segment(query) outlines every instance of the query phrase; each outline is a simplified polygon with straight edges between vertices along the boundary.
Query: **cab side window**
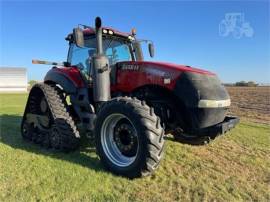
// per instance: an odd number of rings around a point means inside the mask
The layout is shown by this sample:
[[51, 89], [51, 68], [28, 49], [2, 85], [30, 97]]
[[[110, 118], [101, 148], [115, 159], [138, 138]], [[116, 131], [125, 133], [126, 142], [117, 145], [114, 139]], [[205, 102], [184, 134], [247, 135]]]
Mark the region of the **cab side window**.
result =
[[82, 48], [78, 47], [74, 44], [72, 44], [70, 48], [69, 62], [70, 62], [72, 66], [75, 66], [80, 69], [81, 72], [88, 75], [91, 70], [90, 65], [91, 65], [90, 62], [89, 58], [95, 53], [95, 49], [93, 48], [87, 48], [89, 47]]
[[129, 48], [130, 47], [126, 44], [122, 43], [118, 41], [112, 41], [110, 45], [105, 51], [105, 53], [109, 59], [110, 66], [111, 65], [113, 65], [118, 62], [123, 61], [128, 61], [132, 60]]
[[[96, 51], [96, 37], [92, 37], [90, 38], [85, 39], [85, 47], [81, 48], [82, 47], [78, 47], [74, 44], [72, 44], [71, 43], [69, 52], [68, 61], [72, 66], [75, 66], [80, 69], [81, 72], [88, 77], [91, 73], [91, 62], [90, 60], [95, 53]], [[107, 56], [108, 57], [110, 66], [112, 66], [121, 61], [130, 61], [133, 59], [132, 58], [129, 45], [122, 40], [111, 38], [104, 38], [103, 41], [103, 46], [104, 52]]]

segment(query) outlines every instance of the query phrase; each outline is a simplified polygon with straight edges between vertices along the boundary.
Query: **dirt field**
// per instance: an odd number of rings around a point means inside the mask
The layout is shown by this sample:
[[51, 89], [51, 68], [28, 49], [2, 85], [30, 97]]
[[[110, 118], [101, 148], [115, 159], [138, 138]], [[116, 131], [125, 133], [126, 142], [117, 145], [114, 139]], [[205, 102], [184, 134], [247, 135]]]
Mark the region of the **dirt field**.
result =
[[231, 97], [232, 104], [231, 106], [230, 113], [238, 116], [243, 120], [248, 120], [253, 122], [269, 124], [270, 122], [270, 87], [227, 87], [228, 90]]

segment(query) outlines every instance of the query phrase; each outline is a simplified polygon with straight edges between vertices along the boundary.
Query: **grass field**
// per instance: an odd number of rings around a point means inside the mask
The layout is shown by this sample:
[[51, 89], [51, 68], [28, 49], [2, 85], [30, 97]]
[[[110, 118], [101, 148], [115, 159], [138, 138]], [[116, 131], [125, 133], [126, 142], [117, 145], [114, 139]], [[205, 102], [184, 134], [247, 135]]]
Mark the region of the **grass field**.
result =
[[241, 122], [234, 130], [223, 136], [219, 137], [209, 144], [204, 146], [194, 146], [175, 142], [168, 138], [166, 145], [166, 153], [160, 167], [154, 175], [146, 178], [131, 180], [117, 176], [105, 171], [99, 161], [91, 144], [84, 141], [78, 151], [69, 154], [57, 153], [42, 148], [22, 140], [20, 133], [20, 122], [27, 96], [26, 94], [8, 95], [1, 94], [0, 99], [0, 201], [76, 201], [81, 200], [90, 201], [191, 201], [269, 201], [270, 166], [269, 157], [270, 152], [269, 143], [270, 126], [248, 122]]

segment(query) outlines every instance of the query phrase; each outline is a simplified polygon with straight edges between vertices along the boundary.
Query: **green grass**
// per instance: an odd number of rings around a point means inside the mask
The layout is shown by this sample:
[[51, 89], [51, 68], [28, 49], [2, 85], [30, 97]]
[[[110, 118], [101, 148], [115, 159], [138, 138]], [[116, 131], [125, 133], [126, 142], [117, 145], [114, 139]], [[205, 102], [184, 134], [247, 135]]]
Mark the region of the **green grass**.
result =
[[169, 137], [166, 143], [166, 152], [165, 157], [156, 173], [149, 177], [132, 180], [114, 175], [104, 170], [90, 143], [84, 142], [78, 151], [67, 154], [59, 153], [47, 150], [23, 140], [20, 135], [20, 122], [27, 97], [25, 94], [1, 94], [0, 99], [0, 196], [0, 201], [76, 201], [80, 200], [111, 201], [174, 201], [178, 200], [185, 201], [269, 201], [270, 164], [269, 159], [269, 141], [270, 127], [246, 122], [240, 123], [234, 130], [223, 136], [219, 137], [209, 144], [204, 146], [195, 146], [174, 142]]

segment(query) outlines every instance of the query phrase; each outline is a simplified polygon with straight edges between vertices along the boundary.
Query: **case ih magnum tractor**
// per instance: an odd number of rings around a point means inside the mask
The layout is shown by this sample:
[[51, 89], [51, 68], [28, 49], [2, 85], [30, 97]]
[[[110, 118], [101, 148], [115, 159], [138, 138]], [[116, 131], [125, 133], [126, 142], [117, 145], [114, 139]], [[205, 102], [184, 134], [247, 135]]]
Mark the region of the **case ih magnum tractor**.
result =
[[151, 174], [158, 166], [164, 153], [164, 135], [170, 133], [177, 137], [193, 138], [198, 137], [213, 137], [230, 129], [238, 122], [238, 118], [225, 116], [231, 101], [229, 95], [215, 74], [208, 71], [198, 69], [187, 66], [167, 63], [144, 61], [140, 42], [148, 42], [150, 55], [152, 57], [154, 53], [153, 44], [149, 41], [136, 39], [134, 31], [129, 34], [101, 26], [101, 19], [97, 17], [95, 23], [95, 29], [88, 26], [75, 28], [66, 38], [69, 43], [69, 49], [67, 62], [57, 63], [42, 61], [34, 61], [32, 63], [56, 65], [45, 75], [44, 82], [34, 85], [30, 91], [21, 126], [22, 137], [52, 149], [63, 151], [71, 151], [78, 147], [81, 133], [78, 129], [95, 137], [96, 151], [105, 167], [115, 173], [132, 178]]

